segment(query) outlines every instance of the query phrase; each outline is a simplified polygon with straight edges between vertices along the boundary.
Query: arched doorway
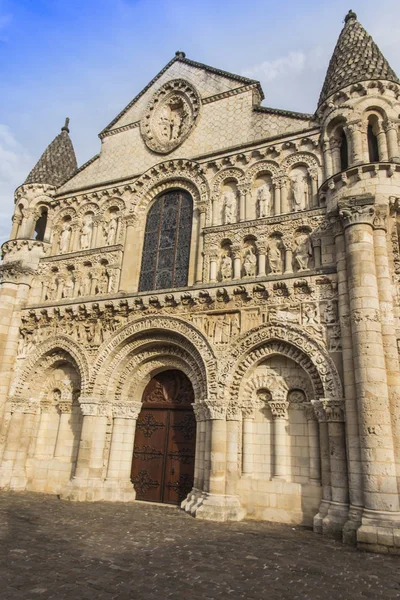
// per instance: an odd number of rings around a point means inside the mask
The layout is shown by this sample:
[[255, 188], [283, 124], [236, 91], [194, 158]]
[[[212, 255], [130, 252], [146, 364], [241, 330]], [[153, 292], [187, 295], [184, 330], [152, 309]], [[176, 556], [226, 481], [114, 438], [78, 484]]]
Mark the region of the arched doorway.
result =
[[194, 402], [194, 394], [191, 382], [180, 370], [168, 370], [155, 375], [147, 385], [143, 393], [143, 407], [137, 420], [131, 478], [135, 488], [137, 500], [179, 504], [187, 495], [193, 487], [196, 432], [196, 422], [191, 404]]

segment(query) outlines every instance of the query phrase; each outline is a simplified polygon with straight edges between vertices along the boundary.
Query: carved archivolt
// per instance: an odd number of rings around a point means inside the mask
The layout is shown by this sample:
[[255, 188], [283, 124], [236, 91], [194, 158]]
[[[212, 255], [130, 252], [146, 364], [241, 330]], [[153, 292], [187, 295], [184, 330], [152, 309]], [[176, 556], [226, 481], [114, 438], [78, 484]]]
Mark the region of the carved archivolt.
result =
[[244, 173], [241, 169], [237, 168], [229, 168], [221, 171], [216, 175], [213, 181], [212, 185], [213, 197], [217, 198], [220, 194], [220, 189], [223, 183], [228, 180], [235, 180], [235, 182], [239, 184], [244, 182]]
[[119, 212], [123, 214], [126, 208], [125, 203], [121, 198], [113, 197], [108, 199], [100, 205], [99, 216], [104, 217], [105, 214], [108, 209], [114, 208], [118, 208]]
[[273, 177], [280, 175], [280, 169], [278, 164], [272, 161], [263, 160], [258, 162], [253, 165], [246, 171], [245, 176], [245, 181], [250, 187], [257, 176], [262, 173], [270, 173]]
[[[271, 391], [275, 384], [274, 375], [272, 374], [253, 376], [253, 378], [249, 372], [249, 377], [244, 379], [242, 383], [241, 383], [239, 396], [241, 400], [247, 406], [251, 406], [258, 401], [257, 394], [258, 390], [267, 390]], [[299, 389], [303, 390], [308, 398], [312, 398], [312, 388], [310, 380], [303, 377], [289, 377], [285, 376], [280, 378], [280, 384], [285, 388], [286, 396], [292, 389]]]
[[108, 381], [118, 367], [135, 348], [141, 346], [151, 347], [155, 340], [160, 341], [160, 335], [163, 345], [167, 341], [171, 344], [183, 348], [194, 357], [201, 371], [204, 375], [205, 383], [211, 391], [216, 388], [216, 363], [214, 354], [210, 345], [205, 336], [192, 325], [178, 318], [155, 316], [151, 316], [130, 323], [119, 330], [111, 340], [106, 342], [99, 348], [98, 357], [94, 365], [89, 388], [98, 390], [98, 394], [103, 387], [98, 378], [99, 372], [101, 381]]
[[325, 397], [338, 398], [343, 397], [342, 384], [336, 368], [328, 352], [301, 328], [289, 323], [283, 327], [278, 325], [262, 325], [245, 334], [236, 342], [231, 353], [219, 374], [220, 383], [225, 386], [225, 396], [231, 400], [237, 400], [241, 383], [248, 370], [269, 356], [276, 354], [286, 356], [299, 364], [310, 377], [315, 398]]
[[38, 345], [34, 353], [26, 360], [21, 373], [13, 385], [13, 396], [22, 396], [22, 391], [27, 383], [35, 373], [43, 373], [51, 366], [62, 360], [71, 363], [78, 372], [80, 377], [82, 390], [85, 390], [89, 380], [89, 363], [86, 354], [83, 352], [82, 347], [67, 337], [61, 336], [57, 336], [46, 341]]
[[320, 165], [315, 155], [310, 153], [305, 152], [303, 153], [295, 153], [290, 155], [283, 160], [281, 167], [283, 171], [287, 172], [295, 166], [299, 165], [303, 165], [307, 167], [312, 170], [318, 169]]

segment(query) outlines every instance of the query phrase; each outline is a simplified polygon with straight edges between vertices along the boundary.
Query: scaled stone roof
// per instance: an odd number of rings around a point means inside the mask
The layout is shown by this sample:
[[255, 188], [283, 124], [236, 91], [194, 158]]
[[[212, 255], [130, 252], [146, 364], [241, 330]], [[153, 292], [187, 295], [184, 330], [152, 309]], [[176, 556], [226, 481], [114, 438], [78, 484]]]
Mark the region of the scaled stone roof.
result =
[[335, 92], [351, 84], [368, 80], [383, 79], [400, 83], [398, 78], [372, 38], [357, 20], [357, 15], [350, 10], [345, 19], [345, 24], [340, 35], [329, 65], [319, 100], [319, 105]]
[[58, 187], [64, 184], [77, 171], [77, 162], [73, 146], [69, 135], [68, 118], [60, 133], [49, 145], [33, 169], [32, 169], [24, 183], [39, 183], [46, 184]]

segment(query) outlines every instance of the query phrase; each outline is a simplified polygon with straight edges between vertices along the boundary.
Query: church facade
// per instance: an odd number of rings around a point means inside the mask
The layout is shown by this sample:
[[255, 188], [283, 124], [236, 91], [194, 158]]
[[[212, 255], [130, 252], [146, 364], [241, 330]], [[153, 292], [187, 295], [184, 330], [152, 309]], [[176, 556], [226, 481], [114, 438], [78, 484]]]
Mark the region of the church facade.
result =
[[373, 551], [400, 553], [400, 286], [399, 220], [400, 202], [400, 81], [353, 12], [349, 12], [333, 54], [315, 115], [263, 107], [261, 85], [256, 81], [193, 62], [180, 51], [134, 100], [100, 133], [102, 151], [78, 170], [67, 122], [16, 193], [10, 240], [2, 245], [0, 347], [0, 488], [39, 491], [78, 501], [152, 501], [179, 504], [196, 518], [223, 521], [250, 518], [313, 526], [315, 531]]

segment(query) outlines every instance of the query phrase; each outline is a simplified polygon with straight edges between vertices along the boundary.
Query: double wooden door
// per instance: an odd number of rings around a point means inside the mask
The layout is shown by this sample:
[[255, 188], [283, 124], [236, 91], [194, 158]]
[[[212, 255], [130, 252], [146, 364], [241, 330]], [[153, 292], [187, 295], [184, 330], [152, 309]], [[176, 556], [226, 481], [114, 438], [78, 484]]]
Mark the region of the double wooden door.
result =
[[193, 487], [195, 453], [196, 423], [191, 404], [194, 400], [193, 389], [187, 377], [181, 371], [171, 370], [162, 372], [150, 381], [143, 394], [143, 407], [137, 421], [132, 467], [132, 479], [138, 500], [142, 500], [178, 504], [184, 499]]

